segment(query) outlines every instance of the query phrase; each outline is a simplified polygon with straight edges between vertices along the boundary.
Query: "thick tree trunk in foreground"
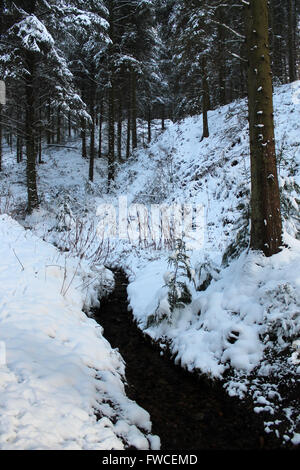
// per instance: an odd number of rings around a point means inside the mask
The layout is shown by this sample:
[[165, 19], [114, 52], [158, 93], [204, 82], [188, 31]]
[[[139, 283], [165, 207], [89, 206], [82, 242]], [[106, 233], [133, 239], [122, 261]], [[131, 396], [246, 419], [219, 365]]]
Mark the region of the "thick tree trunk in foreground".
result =
[[250, 244], [252, 249], [263, 251], [266, 256], [270, 256], [278, 252], [282, 243], [282, 225], [280, 207], [280, 198], [277, 171], [275, 147], [273, 109], [272, 83], [268, 35], [268, 5], [267, 0], [250, 0], [249, 5], [245, 7], [246, 11], [247, 51], [249, 63], [248, 70], [248, 96], [249, 118], [251, 165], [251, 240]]

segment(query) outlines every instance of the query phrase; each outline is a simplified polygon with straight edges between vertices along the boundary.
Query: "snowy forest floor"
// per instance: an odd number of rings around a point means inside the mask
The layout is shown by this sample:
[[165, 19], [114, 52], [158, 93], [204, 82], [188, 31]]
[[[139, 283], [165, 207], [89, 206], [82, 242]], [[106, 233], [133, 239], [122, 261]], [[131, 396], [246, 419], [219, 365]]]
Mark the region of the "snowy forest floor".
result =
[[[162, 352], [168, 349], [174, 361], [191, 373], [209, 377], [237, 403], [237, 398], [253, 409], [255, 417], [248, 407], [250, 421], [263, 423], [266, 441], [289, 447], [300, 443], [299, 382], [300, 292], [299, 266], [300, 262], [299, 221], [300, 181], [299, 105], [295, 98], [298, 84], [279, 87], [274, 95], [277, 146], [284, 226], [285, 248], [270, 260], [248, 251], [250, 176], [246, 101], [242, 100], [209, 112], [210, 138], [202, 140], [202, 116], [195, 116], [178, 123], [167, 122], [167, 130], [162, 134], [156, 121], [153, 142], [145, 146], [145, 137], [128, 161], [118, 163], [116, 181], [107, 195], [107, 163], [105, 158], [95, 160], [95, 183], [88, 182], [88, 161], [81, 158], [80, 141], [74, 137], [68, 142], [74, 149], [44, 148], [43, 163], [38, 166], [38, 184], [41, 206], [31, 216], [26, 215], [26, 162], [16, 164], [15, 150], [5, 149], [0, 194], [0, 211], [17, 220], [21, 226], [6, 215], [1, 216], [1, 279], [0, 342], [6, 349], [6, 362], [0, 366], [1, 389], [0, 410], [0, 448], [27, 448], [120, 449], [133, 446], [142, 449], [159, 448], [159, 439], [151, 434], [151, 416], [140, 407], [138, 393], [131, 402], [126, 396], [123, 358], [103, 338], [101, 328], [85, 314], [113, 289], [112, 274], [107, 268], [122, 267], [129, 279], [128, 294], [130, 307], [138, 327], [161, 347]], [[119, 196], [126, 196], [128, 204], [139, 203], [143, 205], [185, 203], [205, 206], [204, 244], [191, 250], [191, 265], [197, 287], [210, 276], [212, 282], [205, 291], [199, 291], [191, 282], [192, 304], [149, 326], [149, 318], [157, 312], [163, 316], [168, 292], [165, 283], [169, 256], [173, 252], [174, 240], [102, 240], [97, 232], [103, 204], [113, 204], [118, 215]], [[125, 330], [124, 341], [130, 337], [130, 330]], [[52, 398], [45, 404], [49, 388]], [[87, 384], [83, 392], [80, 387], [81, 382]], [[38, 357], [41, 348], [44, 352], [43, 358]]]

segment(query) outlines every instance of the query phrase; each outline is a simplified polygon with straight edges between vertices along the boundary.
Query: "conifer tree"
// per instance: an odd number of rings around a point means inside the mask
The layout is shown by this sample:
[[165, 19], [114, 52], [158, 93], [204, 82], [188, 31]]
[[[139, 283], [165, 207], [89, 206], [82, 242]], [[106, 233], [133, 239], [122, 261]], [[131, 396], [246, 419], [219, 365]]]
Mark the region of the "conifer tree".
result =
[[42, 123], [40, 109], [47, 104], [56, 112], [59, 120], [63, 114], [73, 113], [79, 117], [83, 115], [87, 116], [84, 105], [74, 87], [73, 77], [61, 48], [51, 32], [56, 32], [57, 16], [64, 14], [64, 18], [68, 18], [69, 9], [61, 1], [49, 3], [45, 1], [38, 2], [34, 0], [26, 1], [19, 0], [9, 5], [5, 13], [8, 27], [0, 46], [0, 65], [1, 73], [8, 83], [8, 89], [11, 82], [21, 94], [19, 98], [24, 104], [24, 124], [27, 165], [28, 212], [30, 212], [38, 206], [39, 200], [37, 187], [36, 168], [37, 146], [38, 141], [41, 137], [41, 129]]

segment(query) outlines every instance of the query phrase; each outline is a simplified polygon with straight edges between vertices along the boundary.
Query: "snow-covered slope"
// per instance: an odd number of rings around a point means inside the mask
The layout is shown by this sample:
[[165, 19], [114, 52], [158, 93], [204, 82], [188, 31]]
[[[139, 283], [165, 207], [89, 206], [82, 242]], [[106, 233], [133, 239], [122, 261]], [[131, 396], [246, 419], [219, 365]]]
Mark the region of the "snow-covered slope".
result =
[[[21, 220], [26, 198], [24, 162], [16, 168], [14, 155], [8, 151], [3, 164], [6, 177], [1, 183], [1, 209], [17, 217], [38, 236], [68, 251], [66, 255], [86, 263], [92, 271], [99, 266], [117, 264], [125, 268], [131, 280], [128, 291], [133, 313], [141, 328], [157, 340], [168, 344], [177, 361], [191, 370], [196, 369], [213, 377], [222, 378], [228, 393], [241, 396], [248, 394], [252, 397], [256, 411], [265, 414], [266, 431], [275, 431], [285, 440], [300, 441], [298, 392], [299, 388], [298, 342], [300, 328], [299, 269], [300, 254], [299, 230], [300, 172], [299, 93], [300, 83], [278, 87], [274, 95], [277, 151], [284, 223], [284, 240], [286, 245], [281, 253], [269, 259], [247, 251], [249, 240], [249, 212], [250, 182], [247, 107], [245, 99], [209, 112], [210, 138], [202, 140], [202, 116], [189, 117], [178, 123], [169, 123], [166, 131], [155, 137], [150, 146], [139, 148], [129, 160], [119, 165], [114, 188], [106, 195], [106, 159], [96, 161], [94, 184], [87, 183], [88, 162], [81, 159], [79, 142], [70, 143], [77, 149], [47, 149], [42, 157], [46, 163], [38, 167], [41, 208], [31, 216]], [[170, 312], [168, 304], [168, 291], [165, 285], [169, 269], [167, 260], [173, 240], [164, 244], [137, 240], [135, 244], [116, 238], [105, 245], [97, 236], [97, 209], [102, 203], [118, 206], [120, 196], [126, 196], [128, 204], [134, 203], [145, 204], [148, 209], [151, 204], [178, 204], [203, 205], [205, 214], [204, 243], [189, 253], [195, 283], [188, 283], [192, 296], [192, 303], [185, 308]], [[167, 319], [150, 325], [149, 319], [160, 307]], [[88, 270], [86, 286], [97, 286], [97, 277]], [[212, 279], [210, 286], [201, 292], [196, 289], [211, 275]]]
[[[123, 167], [123, 171], [119, 172], [116, 184], [119, 193], [127, 194], [129, 202], [148, 203], [179, 203], [204, 204], [206, 217], [205, 252], [223, 252], [234, 238], [239, 228], [245, 226], [243, 216], [248, 211], [250, 189], [249, 146], [247, 111], [247, 105], [245, 99], [209, 112], [210, 137], [201, 141], [202, 133], [202, 117], [198, 116], [187, 118], [181, 122], [169, 125], [168, 129], [146, 150], [138, 152], [138, 157]], [[274, 98], [277, 153], [279, 161], [279, 171], [281, 187], [291, 189], [290, 194], [284, 193], [285, 197], [283, 211], [285, 217], [290, 219], [287, 224], [291, 235], [295, 235], [297, 220], [299, 229], [299, 208], [295, 199], [300, 197], [295, 188], [300, 186], [299, 166], [300, 156], [299, 129], [299, 105], [296, 99], [296, 91], [300, 86], [298, 82], [292, 86], [288, 85], [277, 88]]]
[[[83, 283], [77, 260], [67, 259], [55, 248], [39, 239], [5, 214], [0, 219], [0, 257], [1, 261], [0, 278], [1, 299], [0, 306], [0, 449], [123, 449], [125, 444], [148, 450], [150, 445], [146, 436], [151, 430], [150, 418], [147, 412], [126, 397], [123, 384], [124, 364], [120, 356], [103, 337], [101, 327], [81, 311], [85, 300], [79, 287]], [[106, 278], [110, 279], [111, 273], [103, 268]]]
[[[277, 151], [284, 224], [284, 241], [286, 245], [282, 252], [270, 259], [247, 251], [249, 240], [249, 213], [250, 181], [247, 109], [245, 100], [209, 112], [210, 137], [201, 141], [202, 131], [201, 117], [193, 117], [169, 126], [168, 130], [146, 151], [139, 153], [138, 158], [125, 167], [118, 177], [117, 184], [118, 191], [127, 194], [130, 202], [204, 204], [206, 218], [204, 244], [190, 253], [192, 270], [195, 274], [194, 283], [181, 276], [180, 281], [186, 281], [193, 297], [192, 304], [171, 312], [166, 281], [170, 275], [166, 259], [159, 258], [138, 267], [128, 290], [133, 312], [141, 327], [156, 340], [167, 342], [175, 360], [190, 370], [197, 369], [214, 377], [223, 377], [228, 393], [244, 397], [247, 393], [252, 396], [256, 412], [266, 414], [266, 431], [274, 431], [285, 440], [299, 441], [299, 405], [296, 398], [299, 393], [300, 283], [299, 271], [300, 261], [299, 223], [300, 183], [300, 162], [299, 105], [296, 98], [300, 83], [279, 87], [274, 96]], [[199, 293], [198, 289], [209, 274], [213, 281], [205, 291]], [[287, 388], [294, 398], [286, 398]], [[153, 323], [153, 317], [165, 319]]]

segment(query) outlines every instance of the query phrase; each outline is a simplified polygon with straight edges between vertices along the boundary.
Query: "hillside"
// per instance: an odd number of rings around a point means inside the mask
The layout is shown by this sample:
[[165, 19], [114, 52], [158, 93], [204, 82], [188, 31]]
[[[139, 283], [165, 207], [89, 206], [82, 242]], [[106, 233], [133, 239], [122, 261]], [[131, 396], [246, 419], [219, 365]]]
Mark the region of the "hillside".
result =
[[[3, 165], [6, 178], [1, 181], [1, 207], [37, 236], [66, 251], [67, 255], [80, 261], [77, 269], [80, 276], [88, 267], [123, 266], [130, 279], [128, 293], [134, 316], [140, 328], [161, 344], [163, 351], [167, 346], [176, 362], [189, 370], [221, 380], [230, 395], [251, 396], [255, 411], [263, 416], [266, 432], [273, 432], [285, 442], [300, 443], [298, 392], [300, 315], [299, 278], [300, 247], [299, 234], [300, 173], [299, 105], [297, 101], [297, 84], [278, 87], [274, 95], [277, 150], [284, 222], [284, 249], [270, 259], [248, 251], [250, 176], [246, 102], [242, 100], [209, 112], [210, 138], [202, 140], [202, 116], [194, 116], [177, 123], [168, 122], [168, 129], [161, 134], [158, 130], [152, 143], [145, 147], [141, 145], [128, 161], [120, 163], [114, 188], [106, 195], [106, 160], [96, 160], [94, 183], [87, 183], [88, 163], [81, 158], [78, 140], [68, 142], [74, 149], [47, 149], [43, 156], [44, 163], [37, 168], [41, 207], [30, 216], [25, 216], [25, 164], [15, 166], [14, 155], [7, 149]], [[99, 238], [97, 227], [109, 204], [118, 209], [120, 196], [127, 196], [127, 204], [143, 204], [150, 212], [150, 205], [186, 204], [204, 208], [203, 243], [193, 244], [193, 250], [189, 252], [192, 277], [190, 282], [184, 274], [176, 281], [185, 282], [192, 295], [191, 304], [171, 310], [166, 286], [172, 277], [172, 268], [168, 264], [168, 258], [174, 251], [176, 237], [163, 237], [159, 230], [157, 239], [120, 240], [115, 234], [108, 240]], [[91, 269], [88, 282], [83, 282], [82, 297], [95, 285], [104, 296], [105, 288], [100, 288], [96, 272]], [[141, 220], [133, 209], [128, 219], [133, 227]], [[86, 309], [91, 305], [90, 301], [85, 304]]]

